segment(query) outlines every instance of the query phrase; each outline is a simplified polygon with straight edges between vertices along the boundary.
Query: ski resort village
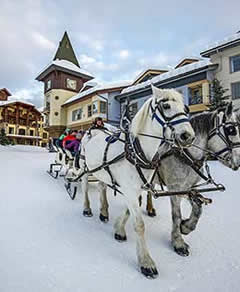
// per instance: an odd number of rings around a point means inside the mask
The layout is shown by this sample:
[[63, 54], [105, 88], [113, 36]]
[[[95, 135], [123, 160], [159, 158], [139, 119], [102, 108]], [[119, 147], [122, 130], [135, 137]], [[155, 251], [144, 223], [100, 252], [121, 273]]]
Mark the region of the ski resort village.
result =
[[[174, 2], [173, 6], [166, 2], [163, 6], [154, 0], [149, 3], [102, 2], [82, 3], [74, 1], [67, 2], [24, 1], [18, 3], [2, 1], [3, 7], [0, 13], [1, 35], [0, 108], [0, 255], [0, 292], [139, 292], [143, 291], [182, 292], [240, 292], [240, 214], [240, 31], [233, 19], [227, 16], [231, 5], [237, 20], [239, 4], [214, 7], [204, 0], [204, 9], [196, 4]], [[185, 16], [180, 12], [189, 11], [192, 16]]]

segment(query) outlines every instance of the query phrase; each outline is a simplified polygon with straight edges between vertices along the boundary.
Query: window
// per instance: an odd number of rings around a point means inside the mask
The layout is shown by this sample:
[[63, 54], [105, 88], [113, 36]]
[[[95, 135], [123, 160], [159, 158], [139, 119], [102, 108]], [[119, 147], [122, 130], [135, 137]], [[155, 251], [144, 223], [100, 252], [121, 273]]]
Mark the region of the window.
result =
[[47, 83], [47, 90], [51, 88], [51, 80], [48, 80]]
[[80, 108], [78, 109], [73, 111], [72, 114], [72, 121], [80, 120], [82, 117], [82, 108]]
[[43, 139], [47, 139], [48, 137], [47, 133], [43, 133]]
[[92, 112], [93, 114], [98, 113], [98, 101], [94, 101], [92, 105]]
[[25, 135], [25, 129], [19, 129], [19, 135]]
[[235, 82], [237, 83], [233, 83], [231, 84], [232, 98], [233, 100], [236, 99], [240, 98], [240, 82]]
[[107, 111], [107, 103], [102, 101], [100, 101], [100, 113], [101, 113], [105, 114]]
[[138, 104], [136, 103], [132, 103], [129, 107], [130, 111], [130, 114], [132, 118], [135, 116], [138, 110]]
[[92, 116], [92, 105], [88, 105], [88, 117]]
[[32, 130], [30, 130], [30, 136], [34, 136], [34, 131]]
[[231, 73], [235, 72], [240, 71], [240, 55], [238, 55], [236, 56], [230, 57], [230, 71]]
[[202, 86], [200, 85], [201, 86], [192, 87], [194, 88], [189, 88], [189, 105], [199, 104], [203, 103], [202, 90]]
[[59, 96], [55, 96], [55, 100], [58, 100], [59, 98]]
[[57, 112], [53, 113], [56, 115], [54, 116], [58, 116], [59, 113]]
[[9, 134], [14, 134], [14, 128], [13, 127], [9, 127]]

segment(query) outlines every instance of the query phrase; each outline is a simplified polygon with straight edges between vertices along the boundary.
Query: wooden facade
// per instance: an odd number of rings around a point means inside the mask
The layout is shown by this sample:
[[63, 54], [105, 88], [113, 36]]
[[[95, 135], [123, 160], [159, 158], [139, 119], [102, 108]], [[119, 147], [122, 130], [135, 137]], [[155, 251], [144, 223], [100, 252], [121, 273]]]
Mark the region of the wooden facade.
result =
[[11, 141], [15, 144], [33, 145], [40, 146], [46, 146], [48, 139], [48, 132], [43, 130], [43, 117], [41, 113], [32, 105], [18, 101], [13, 102], [7, 102], [0, 105], [0, 128], [4, 128], [6, 134]]
[[[88, 81], [88, 79], [81, 78], [69, 73], [66, 73], [58, 70], [54, 70], [44, 78], [43, 83], [44, 81], [44, 93], [45, 93], [53, 89], [62, 89], [78, 93], [81, 89], [82, 88], [84, 83]], [[67, 78], [69, 78], [76, 81], [76, 89], [71, 89], [67, 87]], [[51, 81], [51, 87], [49, 88], [47, 88], [47, 84], [50, 79]]]

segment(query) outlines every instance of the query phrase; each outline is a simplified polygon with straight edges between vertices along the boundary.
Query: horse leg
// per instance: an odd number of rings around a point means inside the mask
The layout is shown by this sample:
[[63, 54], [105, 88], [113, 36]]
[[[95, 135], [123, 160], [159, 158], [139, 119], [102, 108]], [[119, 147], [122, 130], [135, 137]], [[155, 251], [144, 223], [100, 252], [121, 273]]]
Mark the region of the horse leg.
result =
[[81, 183], [82, 191], [84, 195], [84, 204], [83, 215], [87, 217], [91, 217], [93, 216], [92, 211], [90, 207], [90, 203], [88, 193], [88, 175], [86, 174], [87, 175], [83, 175], [82, 179], [81, 177], [82, 182]]
[[99, 190], [100, 194], [100, 213], [99, 217], [102, 222], [108, 222], [109, 218], [109, 214], [108, 210], [109, 204], [108, 204], [106, 191], [107, 191], [106, 185], [102, 182], [99, 182], [98, 185]]
[[114, 235], [115, 239], [119, 241], [120, 242], [126, 241], [127, 239], [125, 228], [125, 226], [130, 215], [129, 209], [127, 208], [126, 208], [123, 213], [123, 214], [118, 217], [115, 222], [114, 227]]
[[129, 205], [129, 209], [132, 216], [133, 222], [134, 230], [136, 234], [137, 243], [136, 247], [138, 262], [138, 264], [142, 273], [147, 277], [149, 278], [153, 278], [157, 277], [158, 273], [156, 266], [148, 251], [148, 249], [146, 243], [144, 234], [145, 232], [145, 227], [143, 219], [142, 220], [141, 210], [137, 204], [133, 203]]
[[153, 217], [157, 216], [156, 215], [156, 211], [154, 207], [153, 206], [152, 200], [152, 196], [150, 192], [148, 192], [147, 197], [147, 202], [146, 209], [148, 216]]
[[180, 224], [181, 232], [182, 234], [186, 235], [195, 230], [197, 224], [201, 216], [202, 212], [202, 204], [197, 203], [197, 202], [190, 198], [189, 200], [191, 204], [192, 208], [191, 214], [189, 218], [181, 221], [181, 226]]
[[181, 203], [181, 198], [180, 198], [177, 196], [173, 196], [171, 197], [172, 217], [172, 223], [173, 223], [172, 227], [172, 231], [171, 238], [173, 247], [176, 253], [177, 253], [182, 256], [188, 256], [189, 254], [189, 246], [184, 241], [181, 234], [181, 225], [182, 219], [180, 203]]

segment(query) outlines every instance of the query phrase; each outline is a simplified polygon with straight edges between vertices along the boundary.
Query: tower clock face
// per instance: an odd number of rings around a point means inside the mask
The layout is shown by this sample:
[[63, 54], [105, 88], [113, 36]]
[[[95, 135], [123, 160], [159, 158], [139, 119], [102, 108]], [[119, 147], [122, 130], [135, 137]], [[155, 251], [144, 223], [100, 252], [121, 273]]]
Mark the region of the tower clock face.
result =
[[67, 80], [67, 88], [74, 89], [75, 91], [77, 83], [76, 80], [73, 80], [69, 78], [67, 78], [66, 82]]

